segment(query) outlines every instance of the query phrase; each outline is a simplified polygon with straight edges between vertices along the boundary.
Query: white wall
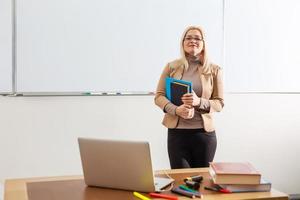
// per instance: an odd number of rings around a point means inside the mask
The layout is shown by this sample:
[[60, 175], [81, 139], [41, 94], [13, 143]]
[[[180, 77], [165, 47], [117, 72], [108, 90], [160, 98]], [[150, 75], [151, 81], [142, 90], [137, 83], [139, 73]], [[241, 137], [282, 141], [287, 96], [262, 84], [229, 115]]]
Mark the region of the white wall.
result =
[[11, 7], [12, 1], [10, 0], [1, 0], [0, 3], [0, 57], [0, 93], [6, 93], [12, 91], [12, 24]]
[[294, 0], [225, 0], [225, 22], [224, 26], [225, 58], [224, 69], [226, 69], [227, 79], [227, 86], [230, 92], [300, 92], [300, 84], [298, 76], [300, 61], [298, 54], [300, 50], [300, 30], [299, 25], [300, 11], [300, 0]]
[[[77, 142], [77, 136], [147, 140], [151, 143], [154, 169], [160, 169], [169, 168], [166, 145], [166, 130], [161, 124], [162, 112], [153, 104], [153, 96], [77, 97], [6, 97], [0, 96], [0, 118], [1, 126], [0, 155], [1, 159], [0, 170], [0, 183], [8, 178], [82, 174]], [[215, 115], [217, 127], [218, 147], [215, 161], [251, 161], [265, 177], [273, 183], [273, 187], [287, 193], [299, 193], [300, 177], [299, 173], [300, 163], [296, 155], [300, 153], [299, 141], [300, 123], [300, 107], [294, 102], [300, 102], [300, 95], [250, 94], [251, 95], [226, 94], [224, 111]]]
[[4, 189], [2, 183], [0, 183], [0, 200], [2, 200], [4, 197]]

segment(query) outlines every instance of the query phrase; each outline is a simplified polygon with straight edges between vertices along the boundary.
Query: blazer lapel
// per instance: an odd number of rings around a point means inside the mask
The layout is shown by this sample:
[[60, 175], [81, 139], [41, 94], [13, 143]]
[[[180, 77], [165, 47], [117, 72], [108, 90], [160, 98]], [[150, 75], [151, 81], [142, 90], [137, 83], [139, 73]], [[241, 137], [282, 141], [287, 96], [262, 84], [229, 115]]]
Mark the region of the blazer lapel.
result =
[[212, 90], [211, 79], [210, 81], [211, 77], [211, 73], [209, 70], [208, 73], [204, 73], [203, 68], [202, 66], [198, 68], [199, 75], [202, 86], [202, 96], [200, 97], [209, 98], [210, 96], [210, 94]]

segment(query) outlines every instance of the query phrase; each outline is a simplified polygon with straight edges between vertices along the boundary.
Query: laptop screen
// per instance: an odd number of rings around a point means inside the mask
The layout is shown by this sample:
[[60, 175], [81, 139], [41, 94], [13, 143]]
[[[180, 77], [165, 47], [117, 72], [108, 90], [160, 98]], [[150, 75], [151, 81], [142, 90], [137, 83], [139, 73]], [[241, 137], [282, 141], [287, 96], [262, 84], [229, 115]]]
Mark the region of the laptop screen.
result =
[[85, 181], [87, 185], [119, 189], [139, 191], [148, 192], [155, 191], [155, 190], [149, 143], [142, 141], [132, 141], [110, 140], [83, 138], [78, 139], [84, 176]]

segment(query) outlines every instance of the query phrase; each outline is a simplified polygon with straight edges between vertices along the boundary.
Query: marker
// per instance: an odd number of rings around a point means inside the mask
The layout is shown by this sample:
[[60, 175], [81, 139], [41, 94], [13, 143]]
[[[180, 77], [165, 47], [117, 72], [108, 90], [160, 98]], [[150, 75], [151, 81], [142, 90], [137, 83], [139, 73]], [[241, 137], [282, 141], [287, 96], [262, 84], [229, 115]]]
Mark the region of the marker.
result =
[[220, 188], [220, 189], [213, 187], [204, 187], [204, 189], [218, 192], [225, 193], [231, 193], [231, 191], [228, 191], [230, 190]]
[[178, 197], [176, 196], [163, 194], [155, 193], [149, 193], [150, 196], [156, 198], [162, 198], [172, 200], [178, 200]]
[[85, 95], [91, 95], [91, 93], [89, 92], [86, 92], [81, 94]]
[[151, 199], [137, 192], [133, 192], [133, 195], [143, 200], [151, 200]]
[[179, 185], [179, 188], [190, 192], [199, 192], [197, 191], [192, 189], [187, 187], [188, 186], [183, 185]]
[[185, 181], [186, 186], [192, 189], [197, 190], [199, 189], [200, 185], [200, 183], [195, 181], [191, 181], [187, 180], [188, 181]]
[[134, 95], [134, 93], [132, 92], [117, 92], [117, 95]]
[[201, 197], [201, 193], [200, 192], [187, 187], [188, 186], [182, 185], [180, 185], [179, 188], [188, 192], [192, 193], [197, 197]]
[[[183, 190], [178, 187], [175, 187], [174, 189], [173, 187], [171, 191], [178, 194], [192, 198], [196, 198], [196, 195], [194, 193]], [[199, 197], [202, 198], [202, 197], [203, 196]]]
[[94, 95], [108, 95], [113, 94], [115, 93], [103, 92], [93, 92], [89, 94]]
[[102, 95], [102, 93], [100, 92], [91, 92], [90, 95]]
[[202, 182], [203, 178], [201, 175], [198, 175], [194, 176], [187, 177], [183, 180], [185, 181], [183, 182], [190, 181], [200, 182], [198, 183]]

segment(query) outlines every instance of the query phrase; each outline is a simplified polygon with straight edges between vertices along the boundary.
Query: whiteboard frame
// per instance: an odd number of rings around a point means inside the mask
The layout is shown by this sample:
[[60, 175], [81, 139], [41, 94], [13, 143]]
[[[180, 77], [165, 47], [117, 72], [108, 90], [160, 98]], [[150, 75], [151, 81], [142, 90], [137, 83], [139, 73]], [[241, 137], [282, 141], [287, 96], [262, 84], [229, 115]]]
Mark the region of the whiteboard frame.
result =
[[[85, 96], [85, 93], [91, 92], [92, 94], [91, 95], [103, 96], [107, 95], [108, 92], [110, 96], [111, 95], [135, 95], [133, 96], [140, 95], [153, 95], [154, 91], [128, 92], [127, 90], [126, 92], [122, 91], [109, 92], [105, 91], [97, 91], [94, 93], [91, 91], [79, 91], [74, 92], [70, 91], [61, 91], [63, 92], [55, 91], [49, 91], [45, 92], [41, 91], [36, 92], [26, 91], [18, 91], [18, 73], [17, 58], [17, 52], [18, 48], [17, 37], [18, 31], [16, 26], [18, 18], [17, 13], [17, 6], [18, 0], [12, 0], [15, 2], [13, 6], [14, 10], [14, 62], [13, 71], [14, 69], [13, 76], [13, 92], [11, 96], [74, 96]], [[220, 51], [223, 53], [221, 56], [221, 60], [222, 64], [224, 64], [224, 43], [223, 45], [224, 39], [224, 4], [225, 0], [221, 0], [223, 1], [219, 1], [223, 4], [221, 6], [222, 14], [221, 14], [223, 18], [221, 22], [221, 26], [220, 29], [222, 32], [221, 37], [223, 40], [221, 45], [220, 43], [221, 49]]]
[[[137, 96], [154, 95], [154, 93], [150, 91], [148, 92], [99, 92], [95, 93], [85, 92], [18, 92], [17, 87], [17, 30], [17, 15], [16, 11], [17, 7], [17, 0], [12, 0], [12, 92], [0, 92], [0, 95], [15, 96], [124, 96], [122, 95]], [[222, 12], [223, 18], [222, 22], [223, 40], [222, 49], [223, 55], [223, 64], [225, 65], [226, 54], [225, 47], [226, 46], [225, 41], [226, 18], [226, 0], [222, 0]], [[224, 93], [233, 94], [300, 94], [300, 92], [243, 92], [230, 92], [230, 88], [229, 91]], [[226, 68], [224, 71], [226, 72]]]

